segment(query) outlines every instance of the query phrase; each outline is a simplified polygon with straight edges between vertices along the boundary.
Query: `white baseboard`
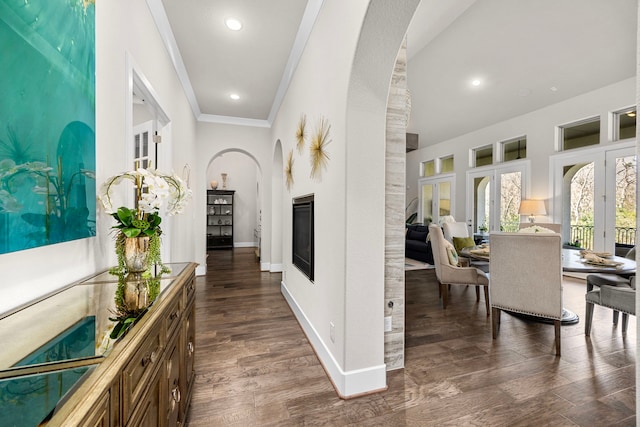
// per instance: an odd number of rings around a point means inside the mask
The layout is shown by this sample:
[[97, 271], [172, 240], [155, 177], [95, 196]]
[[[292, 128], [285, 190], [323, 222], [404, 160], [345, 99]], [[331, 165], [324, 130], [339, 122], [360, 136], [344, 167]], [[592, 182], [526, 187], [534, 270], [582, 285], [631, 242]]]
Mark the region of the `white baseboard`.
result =
[[320, 336], [288, 290], [284, 281], [281, 284], [281, 291], [297, 319], [324, 368], [341, 398], [350, 398], [386, 389], [386, 364], [345, 372], [338, 364]]
[[260, 267], [261, 271], [270, 271], [271, 265], [270, 263], [266, 262], [261, 262]]
[[258, 247], [257, 242], [234, 242], [233, 246], [237, 248], [243, 247]]
[[202, 276], [206, 275], [206, 265], [198, 265], [196, 268], [195, 272], [196, 276]]
[[274, 273], [283, 271], [283, 264], [271, 264], [269, 270], [270, 272]]

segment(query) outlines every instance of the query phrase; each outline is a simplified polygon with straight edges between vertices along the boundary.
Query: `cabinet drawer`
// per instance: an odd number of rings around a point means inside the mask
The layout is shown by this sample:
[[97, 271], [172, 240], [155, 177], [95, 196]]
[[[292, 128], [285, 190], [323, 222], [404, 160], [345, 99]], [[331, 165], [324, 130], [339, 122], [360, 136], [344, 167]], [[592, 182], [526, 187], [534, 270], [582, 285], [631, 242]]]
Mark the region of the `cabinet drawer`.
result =
[[158, 366], [162, 355], [161, 328], [156, 328], [153, 334], [147, 338], [123, 370], [122, 375], [122, 400], [123, 420], [128, 419], [134, 407], [148, 388], [149, 380]]
[[165, 324], [165, 328], [166, 334], [164, 342], [168, 342], [168, 341], [175, 331], [179, 325], [181, 319], [182, 301], [181, 294], [180, 296], [170, 303], [170, 307], [164, 319]]
[[185, 296], [184, 301], [184, 307], [188, 307], [191, 302], [195, 297], [195, 289], [196, 285], [195, 282], [195, 278], [193, 275], [187, 282], [184, 289]]

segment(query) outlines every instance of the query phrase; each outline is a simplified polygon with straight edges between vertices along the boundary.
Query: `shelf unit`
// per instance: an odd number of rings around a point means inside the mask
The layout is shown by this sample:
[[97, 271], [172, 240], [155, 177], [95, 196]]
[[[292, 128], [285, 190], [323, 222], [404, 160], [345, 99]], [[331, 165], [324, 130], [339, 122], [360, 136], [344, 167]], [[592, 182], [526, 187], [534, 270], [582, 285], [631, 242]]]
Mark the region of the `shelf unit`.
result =
[[207, 250], [233, 247], [233, 232], [234, 190], [207, 190]]

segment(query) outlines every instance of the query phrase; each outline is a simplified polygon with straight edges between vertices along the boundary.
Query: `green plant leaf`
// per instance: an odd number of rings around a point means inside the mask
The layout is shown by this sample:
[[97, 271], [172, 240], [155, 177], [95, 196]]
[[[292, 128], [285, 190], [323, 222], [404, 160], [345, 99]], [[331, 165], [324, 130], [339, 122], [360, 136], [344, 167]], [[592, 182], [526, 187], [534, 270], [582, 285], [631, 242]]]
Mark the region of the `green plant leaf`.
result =
[[122, 231], [126, 236], [127, 237], [136, 237], [141, 234], [141, 230], [136, 228], [123, 228]]

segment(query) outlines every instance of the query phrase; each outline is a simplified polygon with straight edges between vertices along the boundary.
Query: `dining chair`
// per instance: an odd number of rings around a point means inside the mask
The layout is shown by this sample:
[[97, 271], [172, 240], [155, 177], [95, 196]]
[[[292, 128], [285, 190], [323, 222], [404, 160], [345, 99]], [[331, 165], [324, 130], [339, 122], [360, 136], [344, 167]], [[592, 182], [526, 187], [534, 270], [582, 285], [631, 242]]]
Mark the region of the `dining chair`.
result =
[[556, 356], [561, 355], [561, 339], [560, 328], [563, 308], [562, 297], [562, 254], [561, 235], [556, 233], [515, 233], [495, 232], [490, 235], [491, 248], [490, 259], [491, 285], [489, 289], [492, 313], [492, 336], [496, 340], [500, 323], [501, 311], [511, 312], [554, 320]]
[[[447, 222], [442, 225], [444, 236], [446, 240], [452, 243], [458, 252], [464, 247], [474, 246], [475, 244], [474, 240], [469, 234], [468, 224], [462, 222]], [[486, 261], [473, 260], [464, 258], [467, 265], [469, 265], [478, 268], [486, 273], [489, 273], [489, 263]]]
[[[438, 280], [444, 309], [446, 309], [448, 302], [448, 295], [449, 285], [473, 285], [479, 287], [483, 287], [484, 291], [487, 316], [490, 316], [489, 293], [489, 278], [487, 274], [478, 268], [470, 266], [466, 267], [460, 267], [458, 263], [457, 253], [453, 245], [444, 238], [443, 232], [440, 226], [433, 224], [429, 226], [429, 234], [431, 239], [433, 252], [436, 275]], [[479, 291], [476, 295], [476, 300], [479, 301]]]
[[628, 324], [628, 315], [635, 315], [635, 302], [636, 296], [635, 275], [628, 278], [611, 274], [591, 274], [587, 276], [587, 292], [585, 296], [586, 303], [585, 314], [585, 335], [590, 336], [592, 324], [594, 305], [598, 305], [609, 308], [613, 310], [613, 324], [618, 325], [619, 313], [622, 312], [622, 334], [626, 333]]

